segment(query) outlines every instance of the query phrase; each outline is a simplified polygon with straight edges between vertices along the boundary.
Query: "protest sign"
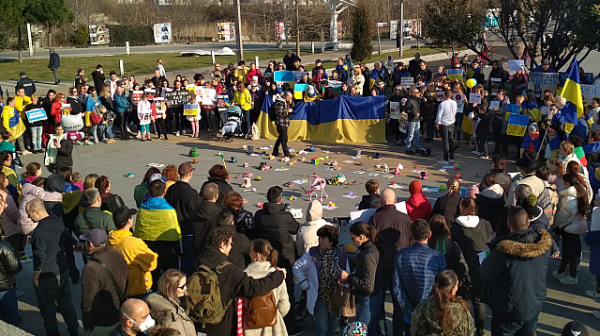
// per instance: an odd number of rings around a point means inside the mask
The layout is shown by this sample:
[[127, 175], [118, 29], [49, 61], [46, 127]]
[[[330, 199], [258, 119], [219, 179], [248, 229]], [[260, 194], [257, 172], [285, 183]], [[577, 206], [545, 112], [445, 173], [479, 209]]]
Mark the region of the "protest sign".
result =
[[162, 23], [158, 24], [154, 24], [153, 29], [155, 43], [170, 43], [172, 35], [171, 30], [171, 23]]
[[136, 103], [140, 101], [142, 94], [143, 96], [144, 91], [138, 90], [134, 90], [132, 93], [132, 99], [134, 103]]
[[497, 110], [499, 107], [499, 103], [501, 102], [497, 101], [490, 101], [489, 109], [493, 110]]
[[27, 117], [28, 122], [31, 123], [44, 120], [47, 120], [47, 116], [45, 110], [42, 108], [38, 108], [36, 109], [32, 109], [28, 111], [25, 112]]
[[400, 116], [399, 123], [399, 130], [401, 133], [405, 133], [407, 132], [408, 124], [408, 114], [404, 112], [402, 112]]
[[186, 87], [186, 89], [189, 93], [189, 95], [195, 95], [195, 91], [196, 87], [194, 84], [188, 84]]
[[162, 97], [155, 97], [154, 101], [154, 105], [156, 109], [156, 113], [158, 114], [162, 114], [166, 113], [166, 108], [165, 99]]
[[582, 96], [586, 103], [590, 104], [593, 98], [600, 97], [600, 85], [592, 85], [580, 84], [581, 88]]
[[296, 82], [302, 78], [302, 74], [307, 72], [295, 71], [275, 71], [274, 76], [274, 80], [277, 82]]
[[457, 113], [463, 113], [464, 109], [464, 103], [465, 95], [463, 94], [458, 94], [456, 93], [454, 94], [452, 99], [456, 101], [457, 105]]
[[156, 90], [154, 89], [145, 89], [144, 92], [147, 96], [149, 100], [153, 100], [156, 93]]
[[294, 86], [294, 99], [301, 100], [303, 95], [303, 91], [305, 90], [308, 85], [309, 84], [302, 84], [296, 83]]
[[444, 91], [440, 90], [436, 91], [436, 97], [438, 102], [440, 102], [444, 100]]
[[515, 73], [519, 70], [524, 70], [524, 60], [521, 60], [513, 59], [508, 61], [508, 68], [510, 72], [514, 74]]
[[62, 103], [61, 106], [61, 111], [63, 115], [68, 115], [70, 114], [71, 108], [70, 104], [64, 103]]
[[204, 106], [212, 106], [216, 104], [217, 100], [217, 94], [215, 89], [209, 88], [204, 88], [204, 90], [202, 90], [202, 97], [201, 104]]
[[189, 98], [189, 92], [186, 90], [180, 90], [182, 91], [177, 91], [167, 92], [165, 95], [166, 104], [168, 108], [171, 108], [183, 106], [184, 104], [188, 102]]
[[493, 96], [497, 96], [498, 92], [500, 89], [502, 83], [501, 78], [491, 77], [490, 80], [490, 95]]
[[550, 109], [549, 111], [549, 107], [544, 105], [543, 107], [542, 105], [540, 109], [541, 115], [545, 115], [545, 116], [549, 115]]
[[511, 113], [508, 120], [508, 124], [506, 134], [508, 135], [517, 136], [521, 137], [524, 136], [526, 131], [529, 120], [529, 116]]
[[480, 104], [481, 104], [481, 94], [475, 93], [470, 93], [469, 98], [469, 103]]
[[521, 106], [518, 104], [507, 104], [506, 111], [509, 113], [520, 113]]
[[458, 80], [463, 81], [463, 70], [461, 69], [448, 69], [448, 74], [447, 76], [449, 80]]
[[592, 212], [591, 223], [590, 231], [596, 231], [600, 230], [600, 207], [594, 207]]
[[408, 89], [409, 88], [414, 84], [414, 78], [412, 77], [402, 77], [401, 80], [401, 84], [402, 88]]
[[556, 93], [556, 89], [558, 84], [559, 73], [553, 73], [531, 72], [530, 77], [528, 85], [528, 89], [533, 90], [536, 97], [541, 98], [542, 93], [546, 90], [550, 90], [554, 94]]
[[390, 101], [389, 105], [390, 113], [390, 118], [393, 119], [399, 119], [400, 113], [400, 104], [401, 103], [397, 102]]
[[196, 116], [198, 115], [199, 105], [197, 104], [185, 104], [184, 107], [184, 115], [189, 116]]

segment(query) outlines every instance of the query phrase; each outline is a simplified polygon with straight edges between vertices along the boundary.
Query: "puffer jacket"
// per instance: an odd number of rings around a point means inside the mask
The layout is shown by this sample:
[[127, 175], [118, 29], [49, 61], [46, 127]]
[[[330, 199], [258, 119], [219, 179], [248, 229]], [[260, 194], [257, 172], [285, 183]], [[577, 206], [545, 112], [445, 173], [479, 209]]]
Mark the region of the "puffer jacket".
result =
[[19, 205], [19, 220], [22, 232], [22, 233], [26, 235], [32, 232], [37, 226], [37, 222], [33, 222], [29, 217], [26, 211], [26, 207], [29, 202], [35, 199], [40, 199], [45, 202], [55, 202], [62, 203], [62, 194], [54, 192], [46, 192], [42, 187], [37, 187], [30, 183], [26, 183], [28, 184], [23, 185], [22, 192], [22, 199]]
[[392, 291], [403, 313], [406, 317], [411, 318], [414, 310], [419, 303], [430, 295], [431, 290], [435, 282], [435, 277], [438, 273], [447, 269], [445, 257], [439, 252], [420, 242], [416, 242], [411, 246], [400, 250], [397, 254], [393, 277]]
[[0, 190], [0, 194], [6, 202], [7, 206], [1, 214], [2, 221], [1, 225], [4, 232], [4, 237], [10, 237], [21, 232], [20, 224], [19, 219], [19, 209], [14, 200], [6, 191]]
[[373, 294], [378, 294], [383, 288], [384, 282], [382, 268], [382, 259], [380, 253], [375, 244], [368, 240], [359, 247], [360, 251], [356, 258], [355, 268], [353, 273], [348, 276], [348, 282], [353, 288], [356, 294], [363, 296], [369, 296]]
[[600, 277], [600, 231], [589, 231], [585, 236], [585, 242], [590, 248], [590, 260], [589, 269], [592, 274], [597, 277]]
[[152, 318], [156, 320], [157, 325], [167, 328], [172, 328], [180, 332], [180, 336], [196, 336], [196, 333], [193, 321], [189, 318], [184, 309], [179, 304], [175, 304], [169, 300], [160, 293], [151, 293], [146, 299]]
[[555, 216], [554, 227], [564, 229], [575, 220], [577, 216], [578, 208], [577, 192], [574, 186], [572, 186], [566, 189], [565, 189], [559, 193], [560, 198], [559, 202], [558, 209]]
[[442, 324], [438, 317], [438, 303], [434, 296], [429, 296], [416, 307], [412, 316], [411, 333], [412, 336], [472, 336], [475, 330], [473, 317], [471, 315], [469, 309], [464, 307], [460, 302], [449, 302], [446, 308], [450, 311], [450, 319], [453, 324], [453, 330], [448, 330], [442, 327]]
[[406, 202], [406, 206], [408, 215], [411, 219], [413, 221], [420, 218], [428, 221], [430, 219], [432, 207], [430, 202], [427, 198], [424, 193], [417, 193], [411, 195]]
[[491, 250], [490, 255], [481, 263], [480, 272], [484, 285], [484, 301], [494, 312], [514, 320], [525, 321], [530, 320], [538, 314], [547, 295], [546, 279], [552, 238], [548, 231], [537, 232], [529, 228], [524, 230], [514, 232], [499, 238], [488, 244]]
[[0, 292], [15, 288], [16, 282], [15, 275], [22, 270], [22, 266], [16, 252], [12, 248], [10, 244], [4, 240], [0, 238]]
[[257, 211], [255, 215], [256, 237], [265, 239], [271, 243], [274, 249], [278, 251], [279, 255], [278, 266], [286, 268], [292, 266], [296, 259], [296, 251], [292, 236], [298, 233], [299, 225], [290, 213], [285, 210], [282, 204], [269, 203], [264, 204], [262, 209]]
[[442, 214], [446, 220], [446, 222], [449, 226], [453, 223], [454, 219], [460, 215], [459, 205], [462, 198], [459, 192], [453, 192], [438, 198], [435, 203], [432, 210], [431, 215]]
[[318, 245], [318, 241], [317, 232], [323, 225], [332, 225], [322, 218], [323, 209], [321, 203], [314, 199], [308, 206], [307, 211], [306, 222], [300, 226], [297, 234], [295, 243], [297, 255], [301, 256], [308, 252], [310, 248]]
[[81, 235], [86, 233], [95, 228], [103, 229], [107, 234], [111, 231], [116, 230], [112, 215], [102, 211], [99, 207], [87, 207], [83, 213], [78, 214], [75, 220], [75, 231], [77, 235]]
[[361, 202], [359, 203], [358, 210], [362, 210], [372, 208], [379, 208], [381, 205], [381, 198], [379, 194], [371, 194], [367, 195], [363, 195], [362, 198]]
[[477, 195], [475, 200], [477, 207], [477, 212], [480, 217], [490, 222], [493, 231], [496, 232], [499, 224], [505, 221], [507, 215], [505, 206], [504, 189], [499, 184], [495, 184], [484, 189]]

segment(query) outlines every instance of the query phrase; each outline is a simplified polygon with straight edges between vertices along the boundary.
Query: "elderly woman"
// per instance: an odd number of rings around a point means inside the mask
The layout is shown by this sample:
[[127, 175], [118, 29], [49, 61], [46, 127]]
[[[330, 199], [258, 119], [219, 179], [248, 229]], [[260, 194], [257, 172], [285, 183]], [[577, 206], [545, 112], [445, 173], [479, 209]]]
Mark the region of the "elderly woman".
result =
[[[202, 188], [209, 183], [216, 183], [219, 188], [219, 196], [217, 202], [221, 203], [226, 195], [231, 192], [233, 192], [233, 188], [231, 186], [227, 181], [229, 174], [225, 166], [217, 164], [212, 167], [209, 171], [209, 176], [207, 180], [203, 185]], [[202, 194], [202, 189], [199, 193]]]

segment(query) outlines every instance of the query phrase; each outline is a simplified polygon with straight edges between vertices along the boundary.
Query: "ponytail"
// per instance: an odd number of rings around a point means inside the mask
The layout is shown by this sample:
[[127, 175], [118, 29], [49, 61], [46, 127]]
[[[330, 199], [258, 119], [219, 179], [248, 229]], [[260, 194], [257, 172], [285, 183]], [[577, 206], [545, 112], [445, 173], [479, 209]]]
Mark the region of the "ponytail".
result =
[[375, 228], [373, 226], [361, 221], [354, 223], [350, 228], [350, 232], [357, 236], [363, 235], [370, 241], [374, 244], [376, 244], [377, 236], [377, 232]]
[[278, 262], [278, 253], [267, 240], [263, 239], [255, 239], [252, 244], [252, 249], [257, 253], [265, 258], [270, 263], [272, 267], [276, 267]]
[[579, 174], [574, 173], [571, 173], [563, 175], [563, 181], [568, 183], [576, 189], [577, 195], [578, 211], [577, 213], [581, 216], [585, 218], [588, 216], [589, 208], [589, 204], [587, 186], [583, 177]]
[[444, 330], [454, 330], [456, 321], [453, 321], [453, 317], [448, 306], [449, 303], [459, 303], [463, 308], [467, 315], [470, 307], [468, 303], [463, 299], [452, 294], [451, 291], [458, 285], [458, 278], [454, 271], [449, 270], [438, 273], [435, 279], [435, 283], [432, 289], [432, 293], [437, 303], [437, 311], [436, 313], [439, 323]]
[[455, 192], [459, 193], [460, 191], [460, 182], [458, 178], [453, 176], [447, 180], [446, 185], [447, 189], [446, 194], [447, 195], [451, 194]]
[[278, 262], [278, 253], [276, 249], [271, 248], [270, 252], [267, 258], [267, 261], [270, 262], [270, 263], [272, 267], [276, 267]]

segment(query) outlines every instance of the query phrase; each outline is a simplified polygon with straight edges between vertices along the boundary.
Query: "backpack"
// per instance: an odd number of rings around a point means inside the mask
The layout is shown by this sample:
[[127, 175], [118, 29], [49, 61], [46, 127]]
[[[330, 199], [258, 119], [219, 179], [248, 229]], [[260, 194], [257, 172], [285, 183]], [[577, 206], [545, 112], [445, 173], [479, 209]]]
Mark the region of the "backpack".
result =
[[197, 272], [192, 275], [188, 280], [187, 284], [188, 290], [188, 294], [186, 297], [186, 313], [193, 322], [202, 324], [202, 328], [205, 328], [207, 324], [214, 325], [220, 323], [224, 316], [226, 311], [232, 302], [232, 299], [226, 304], [223, 303], [220, 290], [218, 276], [223, 268], [232, 263], [225, 261], [213, 270], [204, 265], [199, 266]]
[[263, 295], [255, 297], [251, 299], [246, 299], [244, 305], [243, 317], [244, 323], [244, 328], [250, 329], [254, 329], [273, 326], [277, 323], [277, 306], [273, 291], [270, 291]]
[[258, 140], [260, 137], [260, 131], [256, 123], [253, 123], [251, 128], [250, 137], [251, 140]]

